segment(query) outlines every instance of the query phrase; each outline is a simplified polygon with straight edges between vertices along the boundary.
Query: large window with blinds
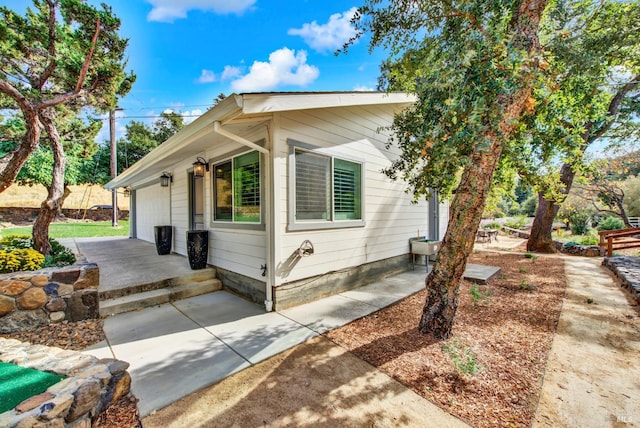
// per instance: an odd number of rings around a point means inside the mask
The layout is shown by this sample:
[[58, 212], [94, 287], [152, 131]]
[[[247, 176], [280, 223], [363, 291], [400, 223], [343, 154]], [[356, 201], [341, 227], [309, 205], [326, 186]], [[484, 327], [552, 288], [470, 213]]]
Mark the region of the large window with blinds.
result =
[[291, 186], [293, 190], [290, 194], [292, 198], [291, 209], [293, 217], [290, 221], [290, 228], [297, 229], [312, 227], [349, 227], [363, 224], [362, 199], [362, 163], [344, 159], [312, 151], [304, 148], [294, 147], [290, 159], [293, 164], [290, 169], [292, 175]]
[[213, 170], [213, 179], [214, 221], [221, 221], [243, 223], [261, 223], [261, 216], [260, 155], [256, 150], [233, 158], [226, 161], [215, 164]]

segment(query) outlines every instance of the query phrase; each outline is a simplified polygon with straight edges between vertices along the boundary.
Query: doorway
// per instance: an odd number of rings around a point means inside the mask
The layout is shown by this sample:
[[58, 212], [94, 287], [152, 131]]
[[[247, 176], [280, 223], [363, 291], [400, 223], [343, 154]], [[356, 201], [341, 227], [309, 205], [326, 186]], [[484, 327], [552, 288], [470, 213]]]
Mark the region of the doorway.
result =
[[205, 229], [204, 216], [204, 177], [196, 177], [193, 172], [189, 172], [189, 195], [190, 221], [189, 228], [192, 230], [201, 230]]

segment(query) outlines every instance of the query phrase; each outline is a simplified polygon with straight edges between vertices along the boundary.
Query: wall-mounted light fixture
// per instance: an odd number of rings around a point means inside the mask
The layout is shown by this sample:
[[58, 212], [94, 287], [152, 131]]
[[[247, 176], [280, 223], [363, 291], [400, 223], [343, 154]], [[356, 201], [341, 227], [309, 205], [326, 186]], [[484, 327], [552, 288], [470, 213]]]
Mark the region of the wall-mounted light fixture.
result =
[[131, 193], [131, 191], [130, 187], [125, 187], [123, 191], [123, 196], [126, 198], [130, 197]]
[[314, 254], [314, 249], [313, 244], [308, 240], [304, 240], [298, 249], [298, 255], [301, 257], [307, 257], [313, 254]]
[[167, 172], [163, 172], [161, 176], [160, 177], [160, 183], [161, 187], [169, 187], [169, 185], [173, 180], [172, 181], [172, 176], [171, 174]]
[[209, 169], [209, 165], [207, 161], [203, 158], [198, 156], [196, 162], [193, 163], [194, 170], [193, 172], [195, 177], [204, 177], [205, 173], [205, 169], [208, 173]]

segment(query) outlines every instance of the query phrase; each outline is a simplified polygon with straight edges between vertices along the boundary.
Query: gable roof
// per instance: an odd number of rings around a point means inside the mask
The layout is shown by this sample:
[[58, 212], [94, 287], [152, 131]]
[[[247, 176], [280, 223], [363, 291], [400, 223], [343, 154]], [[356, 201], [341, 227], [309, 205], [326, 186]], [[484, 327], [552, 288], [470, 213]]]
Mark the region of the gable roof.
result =
[[127, 186], [144, 178], [157, 177], [165, 170], [170, 169], [174, 163], [174, 157], [179, 153], [181, 157], [196, 156], [205, 150], [204, 136], [210, 147], [212, 135], [221, 140], [225, 138], [214, 133], [214, 123], [219, 122], [225, 125], [244, 123], [254, 124], [271, 119], [271, 113], [278, 112], [312, 109], [372, 105], [399, 104], [411, 104], [416, 100], [415, 96], [405, 93], [360, 92], [270, 92], [262, 93], [232, 94], [157, 147], [128, 169], [105, 185], [107, 189]]

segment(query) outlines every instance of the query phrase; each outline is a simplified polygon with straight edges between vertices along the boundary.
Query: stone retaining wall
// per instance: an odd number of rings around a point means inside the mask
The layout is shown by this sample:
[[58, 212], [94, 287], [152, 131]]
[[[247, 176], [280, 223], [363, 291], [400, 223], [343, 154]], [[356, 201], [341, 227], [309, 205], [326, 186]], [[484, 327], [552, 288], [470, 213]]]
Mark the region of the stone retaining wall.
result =
[[45, 392], [27, 399], [11, 410], [0, 414], [0, 427], [16, 428], [37, 427], [90, 428], [93, 420], [119, 399], [129, 394], [131, 379], [127, 370], [129, 363], [113, 359], [100, 359], [78, 352], [40, 345], [33, 345], [13, 339], [0, 338], [0, 361], [66, 376], [67, 378], [48, 388]]
[[[591, 245], [587, 246], [583, 245], [577, 245], [566, 247], [562, 241], [553, 240], [554, 247], [558, 251], [567, 254], [588, 257], [597, 257], [601, 256], [601, 251], [599, 246], [595, 245]], [[528, 239], [530, 235], [528, 232], [503, 226], [502, 229], [509, 234], [518, 236], [519, 238]]]
[[63, 321], [77, 321], [99, 317], [99, 301], [98, 296], [99, 274], [98, 266], [94, 263], [80, 263], [68, 267], [47, 269], [31, 272], [21, 272], [0, 275], [0, 333], [34, 330], [40, 326]]
[[[39, 212], [39, 208], [19, 207], [0, 207], [0, 222], [6, 222], [16, 224], [30, 223], [34, 222]], [[83, 219], [97, 221], [107, 221], [112, 219], [112, 209], [96, 209], [88, 210], [70, 209], [62, 209], [62, 217], [70, 219]], [[129, 210], [118, 209], [118, 220], [125, 220], [129, 218]]]
[[608, 268], [621, 280], [621, 285], [628, 290], [637, 304], [640, 304], [640, 258], [628, 256], [620, 256], [616, 257], [605, 257], [603, 260], [602, 265]]

